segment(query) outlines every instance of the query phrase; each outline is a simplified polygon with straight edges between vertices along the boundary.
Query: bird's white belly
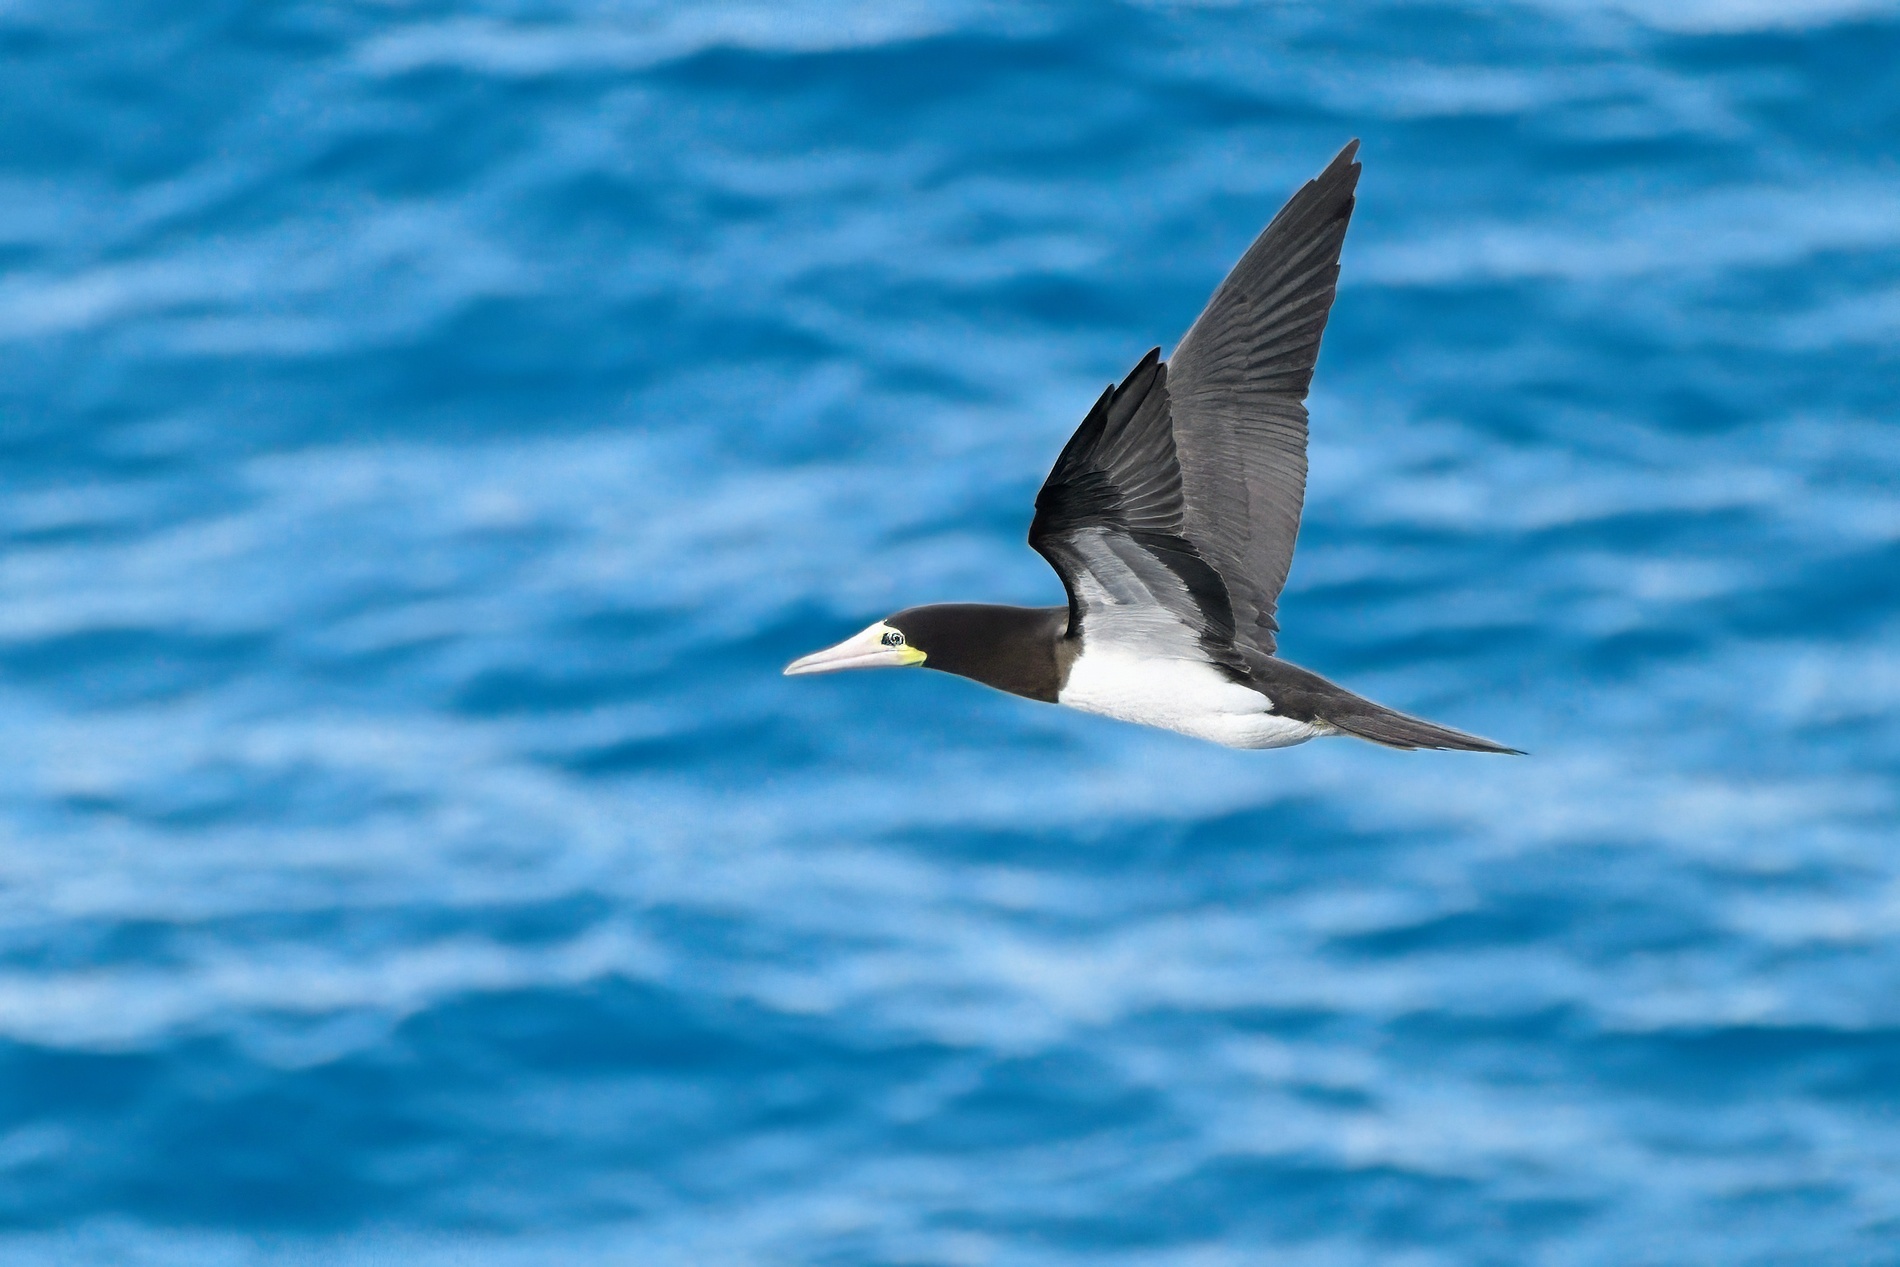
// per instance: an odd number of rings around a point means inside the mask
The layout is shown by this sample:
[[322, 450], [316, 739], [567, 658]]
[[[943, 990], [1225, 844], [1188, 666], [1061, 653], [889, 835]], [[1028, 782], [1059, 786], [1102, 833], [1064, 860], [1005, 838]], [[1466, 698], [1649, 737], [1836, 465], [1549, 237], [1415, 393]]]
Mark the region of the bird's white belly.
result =
[[1073, 663], [1058, 702], [1079, 710], [1174, 731], [1235, 748], [1257, 749], [1290, 746], [1330, 732], [1328, 728], [1273, 715], [1268, 697], [1232, 681], [1204, 661], [1136, 655], [1109, 648], [1086, 646]]

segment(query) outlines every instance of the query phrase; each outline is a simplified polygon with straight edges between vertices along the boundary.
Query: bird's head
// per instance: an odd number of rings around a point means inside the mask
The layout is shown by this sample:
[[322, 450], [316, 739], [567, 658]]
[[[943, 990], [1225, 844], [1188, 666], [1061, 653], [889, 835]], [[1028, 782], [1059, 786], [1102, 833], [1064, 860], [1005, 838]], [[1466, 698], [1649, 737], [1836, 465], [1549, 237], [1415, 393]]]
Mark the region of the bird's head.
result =
[[783, 671], [785, 675], [803, 675], [862, 668], [915, 666], [924, 663], [927, 657], [925, 650], [914, 643], [915, 622], [907, 619], [912, 613], [901, 612], [871, 625], [857, 634], [833, 646], [804, 656], [787, 665]]

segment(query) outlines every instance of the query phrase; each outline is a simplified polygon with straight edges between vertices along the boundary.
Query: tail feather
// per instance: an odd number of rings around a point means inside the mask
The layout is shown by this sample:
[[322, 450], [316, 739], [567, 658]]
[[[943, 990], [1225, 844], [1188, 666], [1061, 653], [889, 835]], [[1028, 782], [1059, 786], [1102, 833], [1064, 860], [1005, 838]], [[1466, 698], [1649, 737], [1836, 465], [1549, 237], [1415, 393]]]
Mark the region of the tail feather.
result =
[[1455, 750], [1524, 755], [1523, 751], [1496, 743], [1490, 740], [1395, 711], [1361, 698], [1351, 697], [1349, 701], [1339, 701], [1323, 713], [1320, 720], [1341, 732], [1393, 748]]
[[1456, 750], [1518, 755], [1527, 755], [1520, 750], [1390, 709], [1359, 696], [1309, 670], [1282, 659], [1242, 648], [1253, 684], [1273, 702], [1274, 712], [1393, 748]]

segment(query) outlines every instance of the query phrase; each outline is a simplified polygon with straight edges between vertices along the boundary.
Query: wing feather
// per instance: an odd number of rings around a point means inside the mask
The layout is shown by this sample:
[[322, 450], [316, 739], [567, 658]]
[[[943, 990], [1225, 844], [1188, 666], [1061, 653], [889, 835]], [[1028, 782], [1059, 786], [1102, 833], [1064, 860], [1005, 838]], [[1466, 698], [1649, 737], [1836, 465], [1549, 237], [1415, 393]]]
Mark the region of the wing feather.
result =
[[1106, 391], [1064, 448], [1037, 497], [1029, 541], [1060, 575], [1069, 598], [1071, 637], [1084, 631], [1144, 649], [1151, 654], [1206, 654], [1241, 667], [1233, 652], [1233, 618], [1223, 580], [1184, 533], [1185, 508], [1167, 387], [1167, 373], [1156, 348], [1148, 353], [1119, 386]]
[[1308, 416], [1304, 403], [1337, 284], [1339, 261], [1359, 174], [1355, 141], [1291, 198], [1242, 257], [1179, 345], [1169, 365], [1174, 439], [1184, 502], [1182, 531], [1225, 581], [1238, 641], [1270, 655], [1276, 648], [1278, 598], [1290, 567], [1304, 499]]
[[1038, 495], [1029, 541], [1061, 576], [1070, 601], [1070, 635], [1108, 636], [1158, 654], [1202, 654], [1246, 676], [1242, 647], [1267, 656], [1275, 650], [1276, 606], [1291, 559], [1305, 492], [1307, 425], [1304, 401], [1335, 291], [1339, 258], [1359, 172], [1354, 141], [1281, 209], [1214, 294], [1168, 364], [1152, 349], [1119, 385], [1106, 391], [1068, 441]]

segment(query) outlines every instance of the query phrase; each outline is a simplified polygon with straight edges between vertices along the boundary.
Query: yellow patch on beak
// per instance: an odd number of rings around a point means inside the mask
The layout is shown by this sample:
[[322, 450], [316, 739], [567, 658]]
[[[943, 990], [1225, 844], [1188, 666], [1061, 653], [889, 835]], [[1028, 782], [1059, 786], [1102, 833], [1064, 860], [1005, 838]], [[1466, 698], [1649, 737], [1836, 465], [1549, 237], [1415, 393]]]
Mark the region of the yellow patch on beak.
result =
[[880, 621], [835, 646], [809, 654], [794, 661], [783, 670], [784, 675], [803, 675], [862, 668], [911, 666], [924, 663], [925, 653], [905, 643], [901, 632]]

